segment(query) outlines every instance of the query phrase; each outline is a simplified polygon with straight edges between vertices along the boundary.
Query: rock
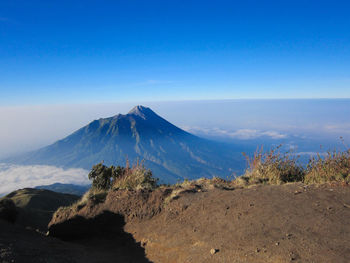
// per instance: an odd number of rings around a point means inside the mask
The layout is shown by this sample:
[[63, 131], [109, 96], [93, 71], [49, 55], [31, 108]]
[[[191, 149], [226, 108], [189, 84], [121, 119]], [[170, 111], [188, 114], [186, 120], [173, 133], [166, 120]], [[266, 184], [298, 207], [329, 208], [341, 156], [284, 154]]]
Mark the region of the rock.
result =
[[210, 254], [213, 255], [217, 253], [218, 251], [219, 253], [219, 249], [212, 248], [210, 251]]
[[297, 259], [297, 255], [293, 252], [291, 252], [289, 253], [290, 259], [290, 261], [293, 261]]
[[142, 239], [141, 241], [141, 245], [144, 249], [145, 248], [148, 242], [148, 240], [146, 239]]

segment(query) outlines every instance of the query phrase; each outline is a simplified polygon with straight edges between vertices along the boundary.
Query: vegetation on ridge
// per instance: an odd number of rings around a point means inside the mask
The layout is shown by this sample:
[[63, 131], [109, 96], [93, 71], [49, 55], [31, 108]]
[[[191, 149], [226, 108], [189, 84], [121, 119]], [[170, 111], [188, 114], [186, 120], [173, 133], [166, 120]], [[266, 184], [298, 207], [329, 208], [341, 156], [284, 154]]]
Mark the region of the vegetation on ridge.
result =
[[[311, 158], [306, 166], [301, 165], [298, 156], [291, 152], [280, 153], [280, 146], [264, 153], [263, 148], [258, 149], [252, 157], [245, 155], [248, 166], [244, 175], [235, 178], [231, 180], [225, 180], [214, 176], [212, 179], [202, 178], [195, 180], [184, 180], [184, 182], [166, 186], [171, 189], [171, 193], [165, 201], [166, 204], [186, 192], [198, 192], [205, 191], [216, 188], [228, 190], [260, 184], [264, 184], [277, 185], [292, 182], [300, 182], [306, 184], [337, 182], [346, 184], [350, 183], [350, 149], [342, 152], [336, 151], [330, 152], [324, 157], [319, 154]], [[134, 165], [130, 166], [128, 160], [125, 167], [119, 166], [105, 166], [102, 162], [93, 166], [91, 171], [88, 176], [92, 183], [91, 189], [78, 201], [69, 207], [62, 207], [58, 210], [72, 209], [79, 210], [83, 207], [90, 201], [97, 203], [104, 202], [109, 192], [121, 189], [132, 190], [140, 190], [142, 189], [153, 190], [159, 187], [157, 178], [154, 178], [152, 172], [144, 167], [143, 162], [138, 162]]]
[[127, 160], [125, 167], [119, 166], [106, 166], [101, 162], [93, 166], [87, 178], [92, 181], [92, 186], [83, 196], [80, 200], [68, 207], [60, 207], [55, 214], [60, 211], [68, 209], [78, 210], [85, 206], [88, 201], [91, 201], [95, 203], [99, 203], [104, 202], [109, 191], [123, 189], [134, 190], [145, 189], [152, 190], [158, 187], [158, 179], [153, 177], [153, 175], [151, 171], [145, 168], [143, 162], [136, 161], [138, 162], [131, 166]]
[[123, 189], [153, 189], [157, 187], [157, 183], [158, 179], [154, 178], [151, 171], [145, 168], [143, 162], [138, 162], [134, 165], [130, 167], [128, 160], [125, 167], [119, 166], [115, 167], [113, 165], [109, 167], [105, 166], [102, 162], [98, 164], [93, 166], [91, 171], [88, 176], [89, 179], [92, 180], [92, 189], [96, 190]]
[[279, 150], [281, 146], [280, 146], [275, 149], [273, 149], [267, 152], [263, 152], [263, 148], [262, 147], [255, 152], [253, 157], [249, 157], [248, 155], [244, 154], [246, 158], [248, 164], [248, 168], [242, 178], [251, 184], [257, 183], [280, 184], [290, 182], [295, 182], [302, 181], [304, 176], [304, 171], [302, 166], [298, 161], [298, 157], [294, 155], [287, 153], [280, 153]]
[[287, 153], [281, 153], [279, 150], [280, 146], [264, 153], [262, 148], [256, 150], [252, 158], [246, 155], [248, 167], [244, 175], [236, 179], [236, 184], [246, 185], [257, 184], [281, 184], [291, 182], [301, 182], [306, 184], [334, 182], [349, 183], [350, 181], [350, 149], [343, 151], [336, 151], [336, 150], [327, 152], [326, 156], [322, 156], [319, 154], [310, 158], [308, 164], [304, 167], [299, 161], [299, 156], [298, 156], [291, 152]]

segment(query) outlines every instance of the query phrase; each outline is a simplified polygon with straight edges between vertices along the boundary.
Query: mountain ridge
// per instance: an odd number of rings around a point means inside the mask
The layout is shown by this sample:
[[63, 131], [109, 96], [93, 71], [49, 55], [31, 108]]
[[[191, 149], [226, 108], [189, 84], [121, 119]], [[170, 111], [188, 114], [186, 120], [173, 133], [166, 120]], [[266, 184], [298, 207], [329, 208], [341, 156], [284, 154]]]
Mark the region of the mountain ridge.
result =
[[76, 167], [90, 169], [93, 165], [102, 161], [107, 165], [115, 164], [124, 165], [126, 161], [144, 160], [145, 166], [153, 171], [156, 177], [160, 178], [161, 182], [172, 183], [185, 179], [192, 179], [200, 177], [210, 177], [215, 176], [228, 177], [233, 170], [241, 168], [237, 155], [231, 147], [227, 147], [223, 144], [203, 139], [185, 131], [172, 124], [147, 107], [137, 105], [126, 114], [118, 114], [111, 117], [98, 119], [93, 121], [64, 138], [50, 145], [17, 158], [12, 159], [12, 162], [23, 164], [40, 164], [60, 166], [65, 168]]

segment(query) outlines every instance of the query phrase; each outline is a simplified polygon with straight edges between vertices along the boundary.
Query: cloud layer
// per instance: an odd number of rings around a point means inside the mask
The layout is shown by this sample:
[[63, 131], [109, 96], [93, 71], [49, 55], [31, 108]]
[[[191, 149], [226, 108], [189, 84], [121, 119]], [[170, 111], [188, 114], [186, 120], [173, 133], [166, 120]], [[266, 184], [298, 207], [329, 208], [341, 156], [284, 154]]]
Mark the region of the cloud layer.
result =
[[197, 134], [203, 134], [211, 136], [216, 136], [228, 138], [245, 140], [254, 139], [262, 137], [268, 137], [272, 139], [282, 139], [287, 138], [287, 134], [282, 133], [277, 131], [269, 130], [263, 131], [265, 130], [251, 129], [245, 129], [229, 130], [218, 128], [212, 128], [188, 127], [181, 127], [184, 129], [189, 132]]
[[26, 166], [3, 164], [3, 162], [0, 166], [0, 195], [6, 194], [14, 190], [27, 187], [34, 187], [40, 185], [46, 185], [58, 182], [61, 183], [84, 184], [88, 184], [89, 182], [87, 177], [88, 171], [83, 169], [79, 168], [64, 169], [53, 166], [39, 165], [30, 165]]

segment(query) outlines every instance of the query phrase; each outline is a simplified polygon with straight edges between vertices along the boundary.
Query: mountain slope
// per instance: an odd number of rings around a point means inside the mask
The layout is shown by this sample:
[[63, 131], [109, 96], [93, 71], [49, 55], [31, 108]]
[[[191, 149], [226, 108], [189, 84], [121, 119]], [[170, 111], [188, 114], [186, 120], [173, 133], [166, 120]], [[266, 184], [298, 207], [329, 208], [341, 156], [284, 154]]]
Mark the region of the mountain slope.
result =
[[90, 186], [91, 185], [79, 185], [71, 184], [53, 183], [55, 184], [48, 185], [44, 185], [36, 186], [35, 189], [42, 189], [49, 190], [55, 192], [74, 195], [81, 196], [89, 190]]
[[67, 194], [59, 193], [47, 190], [29, 188], [25, 188], [14, 191], [2, 198], [0, 200], [9, 199], [13, 201], [16, 206], [18, 210], [18, 215], [16, 221], [17, 224], [27, 227], [37, 228], [43, 231], [46, 231], [48, 223], [51, 219], [52, 215], [58, 208], [62, 206], [66, 206], [70, 205], [79, 199], [80, 197], [76, 195]]
[[186, 178], [191, 178], [218, 176], [228, 176], [234, 171], [240, 171], [241, 167], [240, 156], [231, 148], [226, 145], [202, 139], [191, 134], [173, 125], [159, 116], [150, 109], [142, 106], [136, 106], [126, 115], [119, 114], [113, 117], [96, 120], [65, 138], [55, 143], [14, 160], [23, 164], [44, 164], [68, 167], [80, 167], [88, 169], [93, 165], [101, 161], [108, 165], [113, 164], [124, 164], [127, 158], [132, 162], [138, 158], [144, 160], [146, 167], [151, 169], [162, 182], [174, 182]]

